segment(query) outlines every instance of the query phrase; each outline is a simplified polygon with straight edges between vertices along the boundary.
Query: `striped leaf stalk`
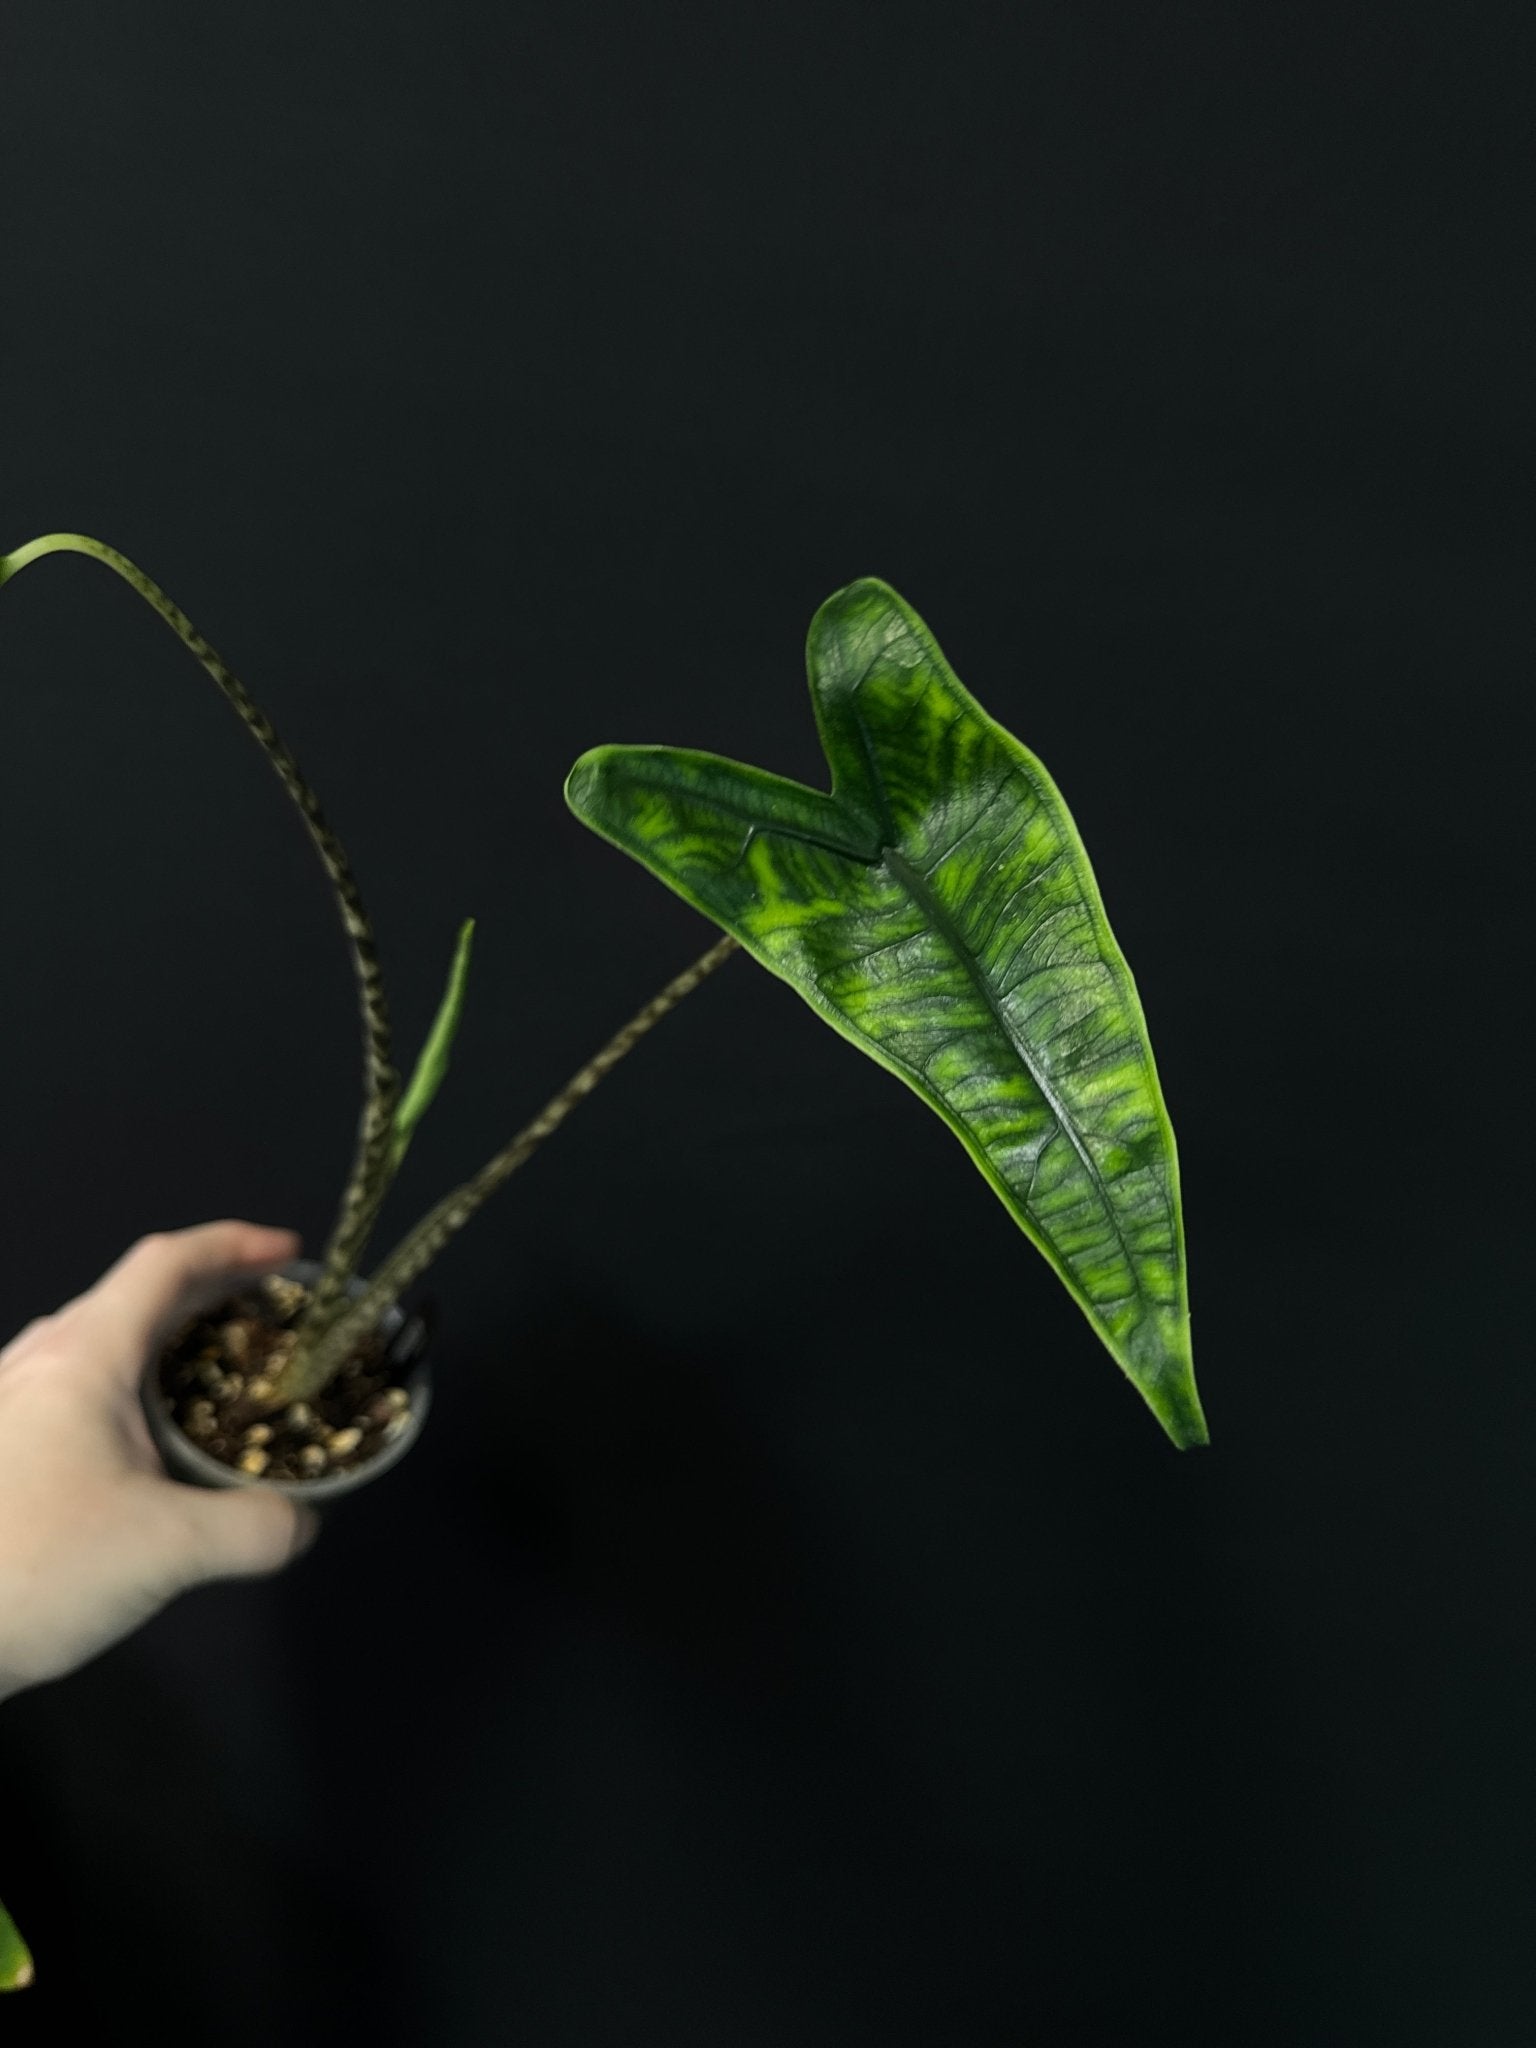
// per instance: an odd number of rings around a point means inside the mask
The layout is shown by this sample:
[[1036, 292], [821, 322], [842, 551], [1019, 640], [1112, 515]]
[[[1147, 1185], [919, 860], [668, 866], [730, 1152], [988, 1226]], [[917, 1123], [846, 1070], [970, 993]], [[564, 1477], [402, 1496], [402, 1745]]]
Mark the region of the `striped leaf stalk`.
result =
[[[642, 1037], [737, 949], [740, 941], [728, 933], [660, 991], [589, 1060], [544, 1107], [478, 1174], [442, 1199], [388, 1255], [355, 1302], [316, 1343], [305, 1364], [306, 1384], [317, 1390], [324, 1386], [400, 1295], [513, 1172], [517, 1170]], [[306, 1391], [292, 1392], [288, 1374], [283, 1375], [281, 1392], [265, 1405], [274, 1408], [283, 1399], [309, 1398]]]
[[409, 1084], [403, 1091], [392, 1057], [389, 1015], [374, 934], [344, 850], [291, 752], [216, 650], [156, 584], [115, 548], [83, 535], [50, 533], [0, 558], [0, 587], [30, 563], [57, 552], [87, 555], [111, 568], [153, 608], [213, 678], [264, 752], [301, 813], [335, 893], [356, 972], [364, 1048], [364, 1101], [353, 1167], [310, 1301], [295, 1327], [296, 1345], [259, 1394], [246, 1390], [245, 1407], [255, 1417], [299, 1400], [312, 1400], [452, 1237], [641, 1037], [738, 947], [735, 938], [721, 939], [632, 1018], [480, 1173], [444, 1198], [393, 1250], [354, 1302], [345, 1293], [413, 1134], [444, 1077], [463, 1006], [475, 920], [462, 923], [446, 990]]
[[0, 587], [34, 561], [59, 553], [84, 554], [113, 570], [157, 613], [213, 679], [266, 756], [301, 815], [332, 886], [354, 966], [361, 1014], [364, 1063], [364, 1100], [352, 1170], [308, 1309], [305, 1332], [311, 1342], [345, 1305], [344, 1287], [356, 1266], [392, 1178], [395, 1147], [395, 1113], [401, 1097], [400, 1077], [392, 1062], [390, 1022], [374, 934], [346, 854], [290, 749], [223, 659], [174, 602], [119, 550], [81, 534], [53, 533], [37, 538], [0, 560]]

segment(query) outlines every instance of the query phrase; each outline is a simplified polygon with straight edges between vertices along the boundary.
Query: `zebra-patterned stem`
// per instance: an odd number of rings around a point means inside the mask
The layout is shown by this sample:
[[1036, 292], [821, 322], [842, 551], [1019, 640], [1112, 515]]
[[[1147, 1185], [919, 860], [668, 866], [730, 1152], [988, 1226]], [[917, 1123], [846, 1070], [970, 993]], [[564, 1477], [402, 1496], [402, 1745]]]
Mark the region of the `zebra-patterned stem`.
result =
[[478, 1174], [442, 1199], [392, 1251], [356, 1300], [319, 1341], [306, 1344], [307, 1329], [286, 1364], [274, 1378], [271, 1395], [249, 1411], [253, 1414], [271, 1412], [293, 1401], [314, 1399], [355, 1348], [368, 1338], [402, 1293], [493, 1193], [524, 1162], [639, 1039], [740, 946], [736, 937], [727, 934], [637, 1013]]
[[391, 1181], [394, 1115], [401, 1091], [401, 1077], [392, 1064], [390, 1023], [373, 932], [345, 853], [290, 750], [213, 647], [157, 585], [119, 551], [88, 536], [61, 533], [42, 536], [0, 559], [0, 586], [28, 563], [57, 552], [84, 554], [108, 566], [143, 598], [201, 663], [261, 747], [300, 812], [332, 884], [356, 969], [363, 1028], [365, 1095], [351, 1176], [328, 1245], [307, 1317], [319, 1334], [345, 1305], [344, 1286], [356, 1266]]

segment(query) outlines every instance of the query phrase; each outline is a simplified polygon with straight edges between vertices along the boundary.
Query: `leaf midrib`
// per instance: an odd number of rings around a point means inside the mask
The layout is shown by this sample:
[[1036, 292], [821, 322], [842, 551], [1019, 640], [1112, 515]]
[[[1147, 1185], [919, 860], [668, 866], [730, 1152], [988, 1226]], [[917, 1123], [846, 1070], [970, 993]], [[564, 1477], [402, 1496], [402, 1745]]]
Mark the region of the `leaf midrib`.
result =
[[[1147, 1309], [1155, 1306], [1146, 1293], [1135, 1254], [1125, 1236], [1102, 1174], [1082, 1141], [1064, 1104], [1004, 1011], [976, 955], [938, 895], [898, 846], [888, 844], [869, 854], [801, 828], [754, 818], [746, 807], [713, 790], [708, 800], [750, 826], [743, 851], [757, 833], [790, 838], [868, 867], [884, 865], [916, 901], [952, 949], [973, 984], [1081, 1162], [1124, 1259], [1135, 1295]], [[871, 748], [869, 756], [875, 787], [888, 822], [890, 818], [887, 793]], [[856, 711], [855, 721], [868, 748], [869, 737]], [[1032, 1218], [1037, 1228], [1046, 1229], [1039, 1217]], [[1064, 1254], [1058, 1253], [1064, 1267], [1071, 1270]]]
[[1030, 1052], [1002, 1007], [980, 963], [939, 896], [898, 847], [886, 846], [880, 851], [883, 862], [908, 891], [945, 938], [1055, 1118], [1058, 1127], [1078, 1155], [1100, 1200], [1101, 1208], [1121, 1249], [1137, 1297], [1147, 1302], [1135, 1256], [1124, 1235], [1106, 1185], [1095, 1161], [1082, 1143], [1063, 1102]]

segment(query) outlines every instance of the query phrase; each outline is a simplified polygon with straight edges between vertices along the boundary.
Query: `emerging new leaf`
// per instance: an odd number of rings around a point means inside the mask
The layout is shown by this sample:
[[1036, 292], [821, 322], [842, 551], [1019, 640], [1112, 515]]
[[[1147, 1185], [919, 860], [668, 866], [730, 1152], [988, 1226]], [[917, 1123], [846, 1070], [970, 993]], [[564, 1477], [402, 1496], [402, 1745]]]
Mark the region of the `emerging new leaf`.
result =
[[397, 1171], [417, 1126], [438, 1091], [448, 1069], [449, 1057], [462, 1013], [475, 920], [471, 917], [462, 923], [445, 993], [408, 1085], [396, 1109], [390, 1169]]
[[1209, 1440], [1194, 1381], [1176, 1151], [1135, 986], [1107, 922], [1087, 856], [1065, 805], [1041, 763], [978, 705], [954, 675], [920, 617], [884, 582], [866, 577], [833, 594], [814, 615], [806, 660], [815, 715], [833, 781], [830, 795], [709, 753], [656, 746], [602, 746], [583, 755], [569, 775], [565, 796], [575, 814], [729, 932], [846, 1037], [903, 1080], [951, 1126], [1025, 1233], [1039, 1247], [1177, 1446]]

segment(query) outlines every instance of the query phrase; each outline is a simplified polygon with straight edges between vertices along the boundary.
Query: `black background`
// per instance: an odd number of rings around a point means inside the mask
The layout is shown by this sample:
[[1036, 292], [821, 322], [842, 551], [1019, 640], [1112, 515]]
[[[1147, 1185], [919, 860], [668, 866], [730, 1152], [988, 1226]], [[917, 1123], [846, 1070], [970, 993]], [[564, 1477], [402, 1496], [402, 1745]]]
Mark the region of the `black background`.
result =
[[[824, 783], [802, 669], [810, 613], [853, 576], [881, 574], [923, 613], [964, 682], [1045, 760], [1072, 807], [1142, 994], [1181, 1151], [1197, 1361], [1213, 1447], [1178, 1455], [942, 1125], [749, 959], [736, 959], [658, 1030], [437, 1261], [436, 1410], [407, 1463], [340, 1509], [290, 1575], [202, 1588], [73, 1677], [15, 1699], [1, 1720], [0, 1889], [34, 1945], [38, 1985], [2, 2008], [7, 2040], [116, 2039], [130, 2018], [168, 2041], [615, 2044], [1513, 2043], [1530, 2039], [1528, 1092], [1511, 991], [1526, 944], [1510, 893], [1527, 774], [1514, 731], [1529, 681], [1529, 251], [1513, 189], [1530, 126], [1520, 66], [1485, 16], [1200, 7], [808, 8], [59, 4], [5, 10], [1, 547], [62, 526], [115, 542], [164, 584], [231, 661], [315, 782], [373, 914], [407, 1066], [435, 1009], [459, 919], [479, 920], [468, 1006], [451, 1073], [382, 1216], [375, 1256], [493, 1151], [714, 929], [567, 814], [563, 775], [597, 741], [672, 741]], [[0, 601], [0, 1054], [6, 1079], [0, 1324], [7, 1333], [85, 1287], [140, 1234], [235, 1214], [325, 1240], [351, 1157], [360, 1085], [350, 968], [328, 889], [296, 813], [214, 687], [122, 585], [86, 561], [49, 561]]]

